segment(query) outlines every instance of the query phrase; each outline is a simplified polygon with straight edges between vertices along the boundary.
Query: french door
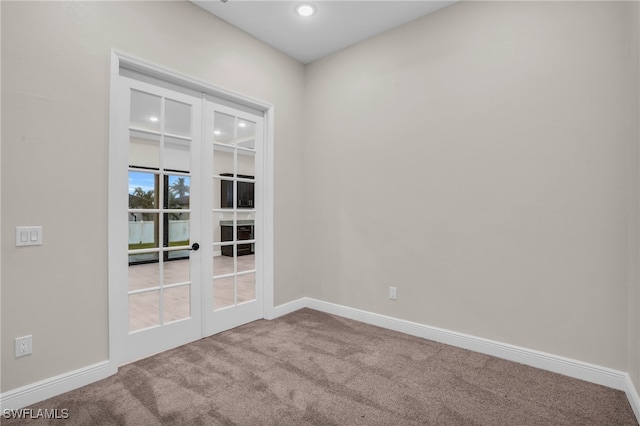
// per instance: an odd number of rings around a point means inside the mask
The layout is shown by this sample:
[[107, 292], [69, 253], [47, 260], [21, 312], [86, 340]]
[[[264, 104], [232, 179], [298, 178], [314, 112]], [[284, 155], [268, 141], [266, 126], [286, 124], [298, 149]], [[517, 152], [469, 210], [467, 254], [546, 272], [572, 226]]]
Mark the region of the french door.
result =
[[205, 319], [205, 334], [213, 334], [263, 317], [263, 287], [260, 266], [263, 262], [261, 244], [263, 231], [261, 226], [263, 198], [262, 179], [258, 179], [262, 174], [263, 118], [205, 100], [205, 126], [204, 158], [209, 159], [204, 166], [205, 179], [210, 188], [204, 190], [210, 195], [205, 202], [207, 215], [204, 221], [209, 228], [207, 234], [213, 240], [205, 242], [212, 250], [207, 259], [212, 259], [211, 269], [207, 270], [207, 283], [204, 294], [209, 305]]
[[122, 187], [120, 202], [122, 209], [121, 223], [127, 230], [127, 245], [122, 244], [122, 273], [113, 298], [117, 306], [109, 312], [118, 316], [117, 329], [118, 362], [126, 362], [168, 349], [264, 317], [262, 268], [263, 260], [262, 194], [263, 116], [222, 104], [214, 98], [184, 90], [177, 90], [120, 75], [118, 98], [118, 155], [121, 173], [126, 174], [126, 190]]

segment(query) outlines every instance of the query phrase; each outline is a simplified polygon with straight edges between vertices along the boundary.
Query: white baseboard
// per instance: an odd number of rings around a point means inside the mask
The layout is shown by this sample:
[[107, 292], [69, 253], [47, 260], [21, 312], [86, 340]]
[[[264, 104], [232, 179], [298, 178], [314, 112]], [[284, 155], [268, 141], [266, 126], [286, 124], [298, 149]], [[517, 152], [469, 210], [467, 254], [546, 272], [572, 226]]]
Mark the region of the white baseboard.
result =
[[[104, 361], [86, 367], [31, 384], [0, 394], [0, 412], [9, 409], [17, 409], [25, 407], [103, 379], [117, 373], [117, 368], [108, 361]], [[55, 407], [42, 407], [49, 409]]]
[[308, 301], [312, 299], [304, 297], [305, 298], [298, 299], [275, 307], [268, 312], [265, 318], [271, 320], [287, 314], [288, 314], [306, 307], [308, 307]]
[[[408, 321], [382, 315], [306, 297], [274, 308], [274, 312], [279, 313], [276, 317], [293, 311], [305, 307], [355, 320], [388, 329], [454, 346], [512, 361], [620, 390], [627, 391], [633, 385], [627, 373], [605, 367], [521, 347]], [[637, 392], [634, 399], [637, 401]]]
[[639, 423], [640, 423], [640, 397], [636, 388], [633, 382], [628, 374], [626, 374], [626, 388], [625, 390], [630, 404]]

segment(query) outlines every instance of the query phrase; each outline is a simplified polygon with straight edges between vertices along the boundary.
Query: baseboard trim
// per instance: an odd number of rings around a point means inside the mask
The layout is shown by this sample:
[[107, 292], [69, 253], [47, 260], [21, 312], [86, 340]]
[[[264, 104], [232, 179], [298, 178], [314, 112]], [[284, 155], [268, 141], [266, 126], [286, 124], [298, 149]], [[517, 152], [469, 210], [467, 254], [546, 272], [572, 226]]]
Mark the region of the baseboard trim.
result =
[[290, 313], [294, 312], [303, 308], [308, 307], [309, 301], [313, 299], [305, 297], [299, 299], [280, 305], [274, 307], [269, 311], [265, 317], [265, 319], [271, 320]]
[[[605, 386], [619, 390], [626, 391], [633, 385], [625, 372], [534, 350], [443, 329], [344, 306], [311, 298], [306, 297], [277, 307], [273, 310], [280, 316], [298, 309], [305, 307], [351, 319], [388, 329], [454, 346], [512, 361]], [[637, 402], [637, 392], [635, 396]]]
[[628, 374], [626, 374], [626, 387], [625, 391], [630, 404], [639, 423], [640, 423], [640, 397], [636, 388], [633, 382]]
[[[28, 406], [103, 379], [117, 373], [117, 368], [109, 361], [104, 361], [92, 365], [25, 386], [0, 394], [0, 410], [24, 408]], [[54, 408], [52, 407], [42, 407], [45, 408]]]

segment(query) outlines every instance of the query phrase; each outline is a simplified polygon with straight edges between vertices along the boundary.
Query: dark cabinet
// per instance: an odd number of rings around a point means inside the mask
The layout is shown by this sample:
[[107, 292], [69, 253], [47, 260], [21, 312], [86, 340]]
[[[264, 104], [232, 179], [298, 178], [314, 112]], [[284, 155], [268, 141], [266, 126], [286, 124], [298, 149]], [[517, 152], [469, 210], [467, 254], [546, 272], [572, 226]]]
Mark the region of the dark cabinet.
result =
[[[237, 208], [252, 209], [255, 207], [254, 200], [254, 182], [237, 181]], [[221, 208], [233, 208], [233, 181], [221, 180], [221, 200], [220, 202]], [[246, 179], [254, 179], [254, 176], [238, 174], [236, 177]], [[222, 173], [221, 176], [230, 177], [234, 177], [234, 175], [230, 173]]]
[[[254, 226], [251, 224], [246, 224], [238, 223], [236, 227], [237, 229], [237, 236], [238, 242], [245, 240], [250, 240], [254, 239]], [[233, 225], [231, 220], [231, 223], [221, 223], [221, 242], [229, 241], [233, 241]], [[253, 254], [254, 252], [254, 243], [249, 243], [245, 244], [237, 243], [237, 252], [238, 256]], [[222, 255], [227, 256], [233, 256], [233, 246], [222, 246]]]

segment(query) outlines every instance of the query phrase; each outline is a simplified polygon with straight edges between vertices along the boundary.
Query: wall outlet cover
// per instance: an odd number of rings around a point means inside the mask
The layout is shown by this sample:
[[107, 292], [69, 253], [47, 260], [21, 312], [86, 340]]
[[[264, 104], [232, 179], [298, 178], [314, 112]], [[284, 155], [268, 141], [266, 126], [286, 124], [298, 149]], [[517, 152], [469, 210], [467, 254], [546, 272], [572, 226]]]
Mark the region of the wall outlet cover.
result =
[[15, 357], [20, 357], [32, 354], [32, 334], [27, 336], [19, 337], [15, 339]]
[[397, 288], [395, 287], [389, 287], [389, 298], [393, 300], [396, 300], [397, 298]]

